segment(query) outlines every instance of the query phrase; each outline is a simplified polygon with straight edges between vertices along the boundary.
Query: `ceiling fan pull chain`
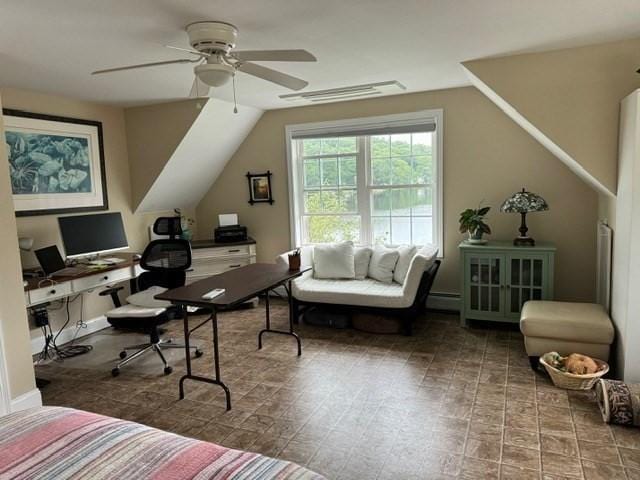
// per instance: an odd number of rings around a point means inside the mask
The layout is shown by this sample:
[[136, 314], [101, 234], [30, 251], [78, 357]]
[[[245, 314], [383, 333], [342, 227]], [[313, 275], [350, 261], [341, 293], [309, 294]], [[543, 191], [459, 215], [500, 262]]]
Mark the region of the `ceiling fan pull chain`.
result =
[[233, 109], [234, 114], [237, 114], [238, 112], [236, 98], [236, 82], [235, 71], [232, 78], [233, 89], [234, 107], [234, 111]]

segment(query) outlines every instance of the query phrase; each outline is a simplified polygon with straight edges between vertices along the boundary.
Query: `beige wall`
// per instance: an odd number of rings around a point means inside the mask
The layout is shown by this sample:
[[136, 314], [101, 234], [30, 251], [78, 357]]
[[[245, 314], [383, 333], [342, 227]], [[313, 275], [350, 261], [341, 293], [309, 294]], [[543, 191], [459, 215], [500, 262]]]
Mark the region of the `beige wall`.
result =
[[476, 60], [463, 64], [558, 146], [567, 153], [612, 193], [616, 192], [619, 101], [640, 86], [640, 75], [634, 73], [640, 65], [640, 38], [624, 41], [546, 52]]
[[[40, 113], [100, 121], [103, 125], [105, 163], [110, 211], [121, 211], [131, 251], [141, 251], [148, 241], [148, 225], [152, 223], [156, 215], [132, 215], [131, 188], [125, 129], [125, 121], [123, 109], [33, 92], [13, 89], [2, 89], [4, 107]], [[34, 249], [54, 244], [62, 246], [55, 214], [46, 216], [18, 217], [17, 224], [19, 235], [35, 238]], [[95, 318], [105, 313], [112, 305], [108, 297], [99, 297], [97, 292], [85, 294], [82, 316], [86, 320]], [[74, 328], [75, 323], [80, 317], [81, 302], [77, 301], [71, 304], [71, 317], [70, 328]], [[37, 266], [37, 261], [33, 252], [21, 252], [23, 267]], [[54, 329], [58, 328], [66, 318], [62, 311], [51, 311], [51, 322]], [[36, 328], [31, 330], [31, 337], [41, 336], [40, 330]]]
[[[18, 255], [17, 230], [12, 198], [6, 149], [0, 147], [0, 226], [0, 243], [3, 253], [0, 257], [0, 278], [2, 278], [2, 288], [0, 288], [0, 333], [8, 377], [10, 398], [13, 399], [34, 389], [35, 385], [34, 372], [29, 347], [29, 338], [21, 274], [21, 267]], [[4, 139], [3, 123], [0, 116], [0, 138]], [[3, 104], [0, 100], [0, 110]]]
[[[258, 242], [258, 261], [272, 261], [276, 255], [290, 247], [289, 215], [284, 130], [284, 125], [406, 112], [436, 108], [444, 108], [444, 262], [434, 288], [437, 292], [459, 292], [459, 258], [457, 246], [462, 238], [457, 229], [459, 212], [482, 201], [493, 208], [489, 215], [494, 239], [512, 239], [516, 234], [520, 218], [498, 212], [501, 201], [524, 186], [546, 198], [550, 205], [550, 212], [529, 215], [530, 232], [536, 239], [552, 241], [558, 244], [556, 271], [556, 298], [571, 300], [593, 300], [595, 295], [595, 228], [597, 216], [597, 195], [545, 149], [508, 118], [476, 89], [470, 87], [357, 101], [269, 111], [264, 114], [197, 208], [200, 237], [206, 238], [217, 223], [217, 214], [236, 212]], [[247, 171], [260, 172], [268, 169], [273, 172], [274, 206], [263, 204], [250, 206], [245, 175]]]
[[196, 99], [130, 108], [125, 110], [125, 116], [127, 140], [127, 148], [130, 164], [130, 171], [132, 183], [132, 206], [135, 211], [188, 131], [200, 113], [207, 99]]

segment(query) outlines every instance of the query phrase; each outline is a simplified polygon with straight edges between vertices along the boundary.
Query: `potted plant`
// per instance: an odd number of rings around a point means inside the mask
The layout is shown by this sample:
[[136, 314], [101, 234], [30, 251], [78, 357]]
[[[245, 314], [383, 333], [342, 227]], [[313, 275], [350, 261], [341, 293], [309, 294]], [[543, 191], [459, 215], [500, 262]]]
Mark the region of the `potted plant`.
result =
[[469, 237], [468, 242], [472, 244], [484, 244], [488, 241], [482, 238], [484, 233], [491, 234], [491, 230], [488, 224], [484, 223], [484, 218], [492, 207], [480, 207], [477, 209], [467, 209], [461, 212], [459, 221], [461, 233], [468, 233]]

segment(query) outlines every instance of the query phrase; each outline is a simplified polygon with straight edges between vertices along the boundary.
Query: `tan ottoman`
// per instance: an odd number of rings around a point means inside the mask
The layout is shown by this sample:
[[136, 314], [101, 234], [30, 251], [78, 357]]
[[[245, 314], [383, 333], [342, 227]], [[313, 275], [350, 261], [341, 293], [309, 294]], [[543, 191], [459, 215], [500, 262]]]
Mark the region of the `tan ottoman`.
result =
[[556, 351], [562, 355], [567, 355], [571, 353], [580, 353], [603, 360], [608, 361], [610, 346], [614, 338], [614, 329], [611, 321], [603, 306], [598, 304], [545, 301], [527, 301], [521, 310], [520, 329], [524, 336], [526, 352], [531, 361], [532, 368], [536, 369], [538, 365], [538, 358], [547, 352]]

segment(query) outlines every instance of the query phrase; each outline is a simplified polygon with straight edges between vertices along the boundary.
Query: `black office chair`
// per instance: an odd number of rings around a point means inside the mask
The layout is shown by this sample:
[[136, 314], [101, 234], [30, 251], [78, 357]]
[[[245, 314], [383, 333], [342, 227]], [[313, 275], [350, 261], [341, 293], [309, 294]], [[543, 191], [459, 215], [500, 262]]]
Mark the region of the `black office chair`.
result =
[[[164, 363], [164, 374], [171, 374], [172, 368], [167, 362], [162, 352], [164, 348], [184, 348], [184, 344], [178, 344], [160, 337], [159, 326], [175, 318], [182, 318], [182, 311], [168, 302], [157, 300], [153, 297], [165, 290], [179, 287], [185, 285], [186, 271], [191, 265], [191, 249], [189, 241], [178, 238], [181, 232], [180, 217], [160, 217], [154, 223], [153, 232], [159, 235], [169, 235], [168, 239], [152, 240], [145, 249], [140, 260], [140, 267], [145, 270], [137, 279], [138, 292], [127, 297], [127, 305], [122, 305], [117, 294], [123, 287], [108, 288], [99, 295], [110, 295], [116, 308], [107, 312], [106, 316], [109, 322], [116, 327], [149, 333], [150, 342], [126, 347], [119, 353], [122, 360], [112, 370], [113, 377], [119, 375], [120, 368], [149, 351], [154, 350]], [[197, 346], [191, 346], [195, 351], [196, 358], [202, 356], [202, 352]], [[138, 350], [128, 357], [127, 350]]]

